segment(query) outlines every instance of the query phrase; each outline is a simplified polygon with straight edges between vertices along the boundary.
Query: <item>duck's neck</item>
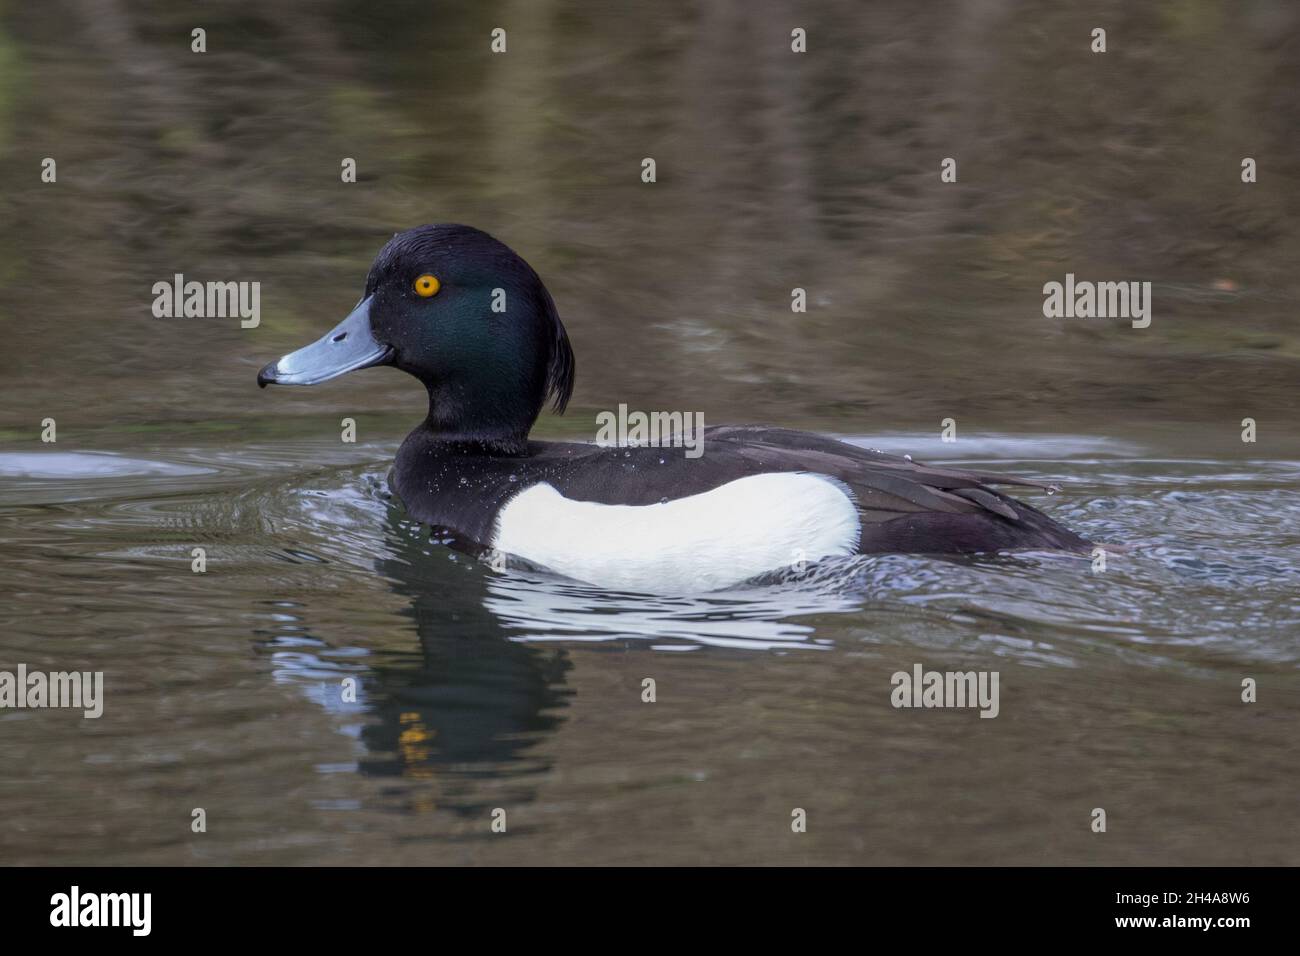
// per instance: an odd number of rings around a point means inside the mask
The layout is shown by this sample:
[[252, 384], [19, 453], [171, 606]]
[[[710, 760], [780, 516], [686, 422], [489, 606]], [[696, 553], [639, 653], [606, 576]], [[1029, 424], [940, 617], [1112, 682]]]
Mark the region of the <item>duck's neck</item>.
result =
[[450, 389], [430, 386], [429, 391], [429, 410], [425, 420], [412, 435], [420, 434], [424, 441], [443, 446], [449, 451], [498, 456], [521, 456], [528, 454], [528, 435], [536, 415], [524, 417], [512, 410], [498, 410], [482, 404], [464, 401], [462, 395]]

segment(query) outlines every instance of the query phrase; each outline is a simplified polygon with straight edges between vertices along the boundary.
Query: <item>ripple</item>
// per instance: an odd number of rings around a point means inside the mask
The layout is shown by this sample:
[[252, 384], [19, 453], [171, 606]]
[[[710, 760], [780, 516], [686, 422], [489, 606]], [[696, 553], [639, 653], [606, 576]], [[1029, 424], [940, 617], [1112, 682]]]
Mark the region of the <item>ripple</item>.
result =
[[0, 453], [0, 477], [69, 480], [148, 476], [180, 477], [213, 473], [215, 469], [175, 463], [167, 461], [132, 458], [108, 452], [10, 452]]

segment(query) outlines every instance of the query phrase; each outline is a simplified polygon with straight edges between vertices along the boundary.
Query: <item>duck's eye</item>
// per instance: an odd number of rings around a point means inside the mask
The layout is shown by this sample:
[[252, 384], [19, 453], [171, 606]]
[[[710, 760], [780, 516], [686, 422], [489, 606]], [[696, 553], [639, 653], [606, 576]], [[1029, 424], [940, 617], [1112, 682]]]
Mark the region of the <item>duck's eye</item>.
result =
[[431, 274], [423, 274], [416, 279], [414, 283], [414, 289], [419, 296], [426, 298], [431, 297], [437, 293], [441, 286], [440, 280]]

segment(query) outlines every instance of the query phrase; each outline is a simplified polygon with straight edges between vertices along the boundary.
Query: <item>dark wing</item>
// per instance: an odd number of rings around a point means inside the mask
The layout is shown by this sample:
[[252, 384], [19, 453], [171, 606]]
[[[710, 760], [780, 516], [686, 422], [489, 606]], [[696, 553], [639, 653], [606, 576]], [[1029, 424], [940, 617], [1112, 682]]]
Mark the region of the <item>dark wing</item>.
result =
[[806, 432], [759, 426], [719, 426], [705, 431], [705, 450], [723, 448], [749, 462], [758, 471], [805, 471], [833, 476], [846, 484], [856, 497], [863, 526], [860, 550], [865, 553], [886, 552], [948, 553], [1025, 549], [1087, 549], [1090, 543], [1035, 509], [989, 487], [996, 483], [1056, 490], [1042, 483], [1004, 475], [935, 467]]

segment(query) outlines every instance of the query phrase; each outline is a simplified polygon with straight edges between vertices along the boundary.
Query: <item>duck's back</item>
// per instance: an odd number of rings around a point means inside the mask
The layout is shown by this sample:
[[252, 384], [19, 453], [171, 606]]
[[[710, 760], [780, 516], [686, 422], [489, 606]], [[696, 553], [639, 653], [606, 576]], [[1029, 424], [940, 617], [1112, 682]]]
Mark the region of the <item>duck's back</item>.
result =
[[718, 426], [704, 430], [699, 457], [688, 457], [682, 447], [608, 447], [570, 443], [530, 443], [527, 456], [503, 457], [445, 444], [429, 433], [414, 432], [399, 453], [392, 480], [395, 491], [415, 518], [440, 529], [467, 550], [497, 549], [581, 579], [628, 588], [667, 576], [710, 587], [723, 578], [730, 582], [794, 563], [858, 552], [971, 553], [1018, 549], [1084, 549], [1089, 543], [1040, 512], [989, 487], [993, 482], [1038, 486], [1018, 478], [932, 467], [806, 432], [756, 426]]
[[807, 432], [757, 426], [721, 426], [712, 435], [715, 444], [730, 445], [735, 454], [769, 468], [819, 472], [841, 480], [853, 491], [863, 529], [858, 549], [863, 553], [970, 553], [1009, 550], [1048, 549], [1085, 550], [1090, 543], [1041, 512], [990, 487], [1001, 483], [1050, 491], [1051, 485], [1012, 476], [931, 466]]

